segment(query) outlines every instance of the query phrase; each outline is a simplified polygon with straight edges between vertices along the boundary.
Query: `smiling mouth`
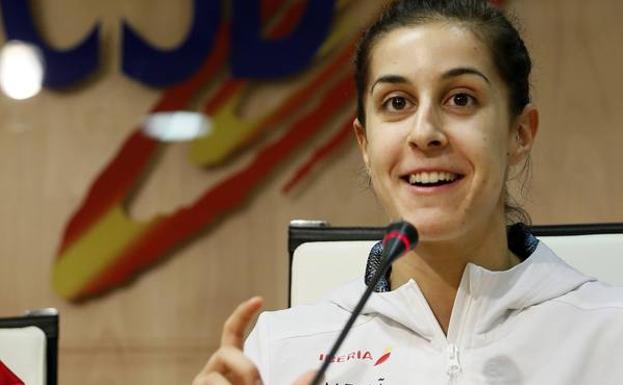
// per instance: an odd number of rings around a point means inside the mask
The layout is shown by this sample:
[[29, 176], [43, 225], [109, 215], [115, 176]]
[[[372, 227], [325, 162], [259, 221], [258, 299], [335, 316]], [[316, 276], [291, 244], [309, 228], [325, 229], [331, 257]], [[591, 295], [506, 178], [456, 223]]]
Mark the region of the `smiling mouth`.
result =
[[418, 173], [406, 175], [401, 178], [412, 186], [425, 187], [434, 187], [446, 185], [451, 184], [463, 178], [464, 175], [447, 172], [418, 172]]

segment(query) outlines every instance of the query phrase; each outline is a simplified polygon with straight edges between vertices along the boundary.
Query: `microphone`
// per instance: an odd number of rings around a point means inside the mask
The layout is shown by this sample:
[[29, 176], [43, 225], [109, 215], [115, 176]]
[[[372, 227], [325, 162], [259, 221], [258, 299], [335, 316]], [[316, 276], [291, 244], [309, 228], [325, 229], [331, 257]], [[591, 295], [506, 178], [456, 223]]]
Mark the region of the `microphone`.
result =
[[418, 241], [418, 234], [416, 228], [406, 221], [401, 221], [390, 224], [387, 228], [383, 240], [383, 244], [382, 263], [378, 269], [370, 282], [368, 282], [367, 287], [330, 351], [323, 362], [319, 370], [316, 374], [310, 385], [319, 385], [330, 364], [331, 360], [336, 354], [347, 335], [381, 277], [385, 275], [391, 264], [406, 252], [414, 249]]
[[383, 239], [383, 261], [387, 260], [387, 267], [406, 252], [414, 249], [418, 241], [418, 234], [416, 228], [406, 221], [400, 221], [390, 224], [387, 228], [386, 233]]

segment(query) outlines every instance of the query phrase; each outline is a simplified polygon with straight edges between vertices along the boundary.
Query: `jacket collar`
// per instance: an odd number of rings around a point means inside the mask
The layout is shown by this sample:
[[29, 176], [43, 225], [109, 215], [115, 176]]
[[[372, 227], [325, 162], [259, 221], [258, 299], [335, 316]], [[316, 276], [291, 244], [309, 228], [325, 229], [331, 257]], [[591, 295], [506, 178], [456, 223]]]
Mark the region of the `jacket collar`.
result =
[[[491, 271], [471, 263], [466, 266], [460, 283], [452, 313], [447, 341], [463, 340], [464, 334], [479, 335], [483, 336], [495, 329], [514, 313], [563, 295], [594, 279], [580, 273], [560, 259], [543, 242], [538, 242], [533, 253], [521, 263], [508, 270], [502, 271]], [[428, 341], [446, 339], [418, 285], [414, 280], [410, 281], [392, 291], [373, 293], [363, 310], [362, 314], [385, 317], [420, 335]], [[362, 279], [352, 282], [332, 295], [331, 301], [351, 312], [366, 287]]]

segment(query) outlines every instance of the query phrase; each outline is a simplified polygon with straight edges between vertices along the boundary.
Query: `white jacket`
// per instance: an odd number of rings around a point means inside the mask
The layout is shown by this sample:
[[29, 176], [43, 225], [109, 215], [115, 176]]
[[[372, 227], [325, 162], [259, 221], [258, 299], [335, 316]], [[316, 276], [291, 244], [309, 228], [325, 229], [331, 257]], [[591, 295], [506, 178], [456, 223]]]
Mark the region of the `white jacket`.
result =
[[[493, 272], [469, 263], [464, 272], [452, 312], [447, 337], [442, 331], [418, 286], [413, 280], [390, 292], [373, 294], [328, 370], [326, 385], [474, 384], [483, 385], [514, 385], [518, 384], [549, 385], [623, 385], [623, 288], [610, 287], [578, 272], [561, 260], [541, 242], [527, 260], [507, 271]], [[363, 280], [357, 280], [338, 290], [328, 300], [280, 311], [263, 313], [246, 343], [245, 352], [258, 366], [265, 385], [289, 385], [304, 372], [319, 367], [365, 288]]]

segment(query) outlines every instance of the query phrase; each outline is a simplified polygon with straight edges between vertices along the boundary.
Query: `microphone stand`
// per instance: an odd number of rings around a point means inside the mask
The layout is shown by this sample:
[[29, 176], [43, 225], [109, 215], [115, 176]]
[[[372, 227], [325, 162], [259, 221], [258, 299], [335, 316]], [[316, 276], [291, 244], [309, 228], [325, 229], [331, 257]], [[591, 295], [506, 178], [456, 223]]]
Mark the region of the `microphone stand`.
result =
[[316, 374], [310, 385], [319, 385], [332, 359], [336, 354], [346, 337], [354, 323], [373, 291], [381, 277], [385, 275], [392, 263], [394, 259], [388, 256], [384, 260], [382, 266], [376, 272], [372, 280], [368, 285], [364, 293], [357, 304], [352, 313], [334, 344], [330, 352], [326, 357], [319, 370]]

